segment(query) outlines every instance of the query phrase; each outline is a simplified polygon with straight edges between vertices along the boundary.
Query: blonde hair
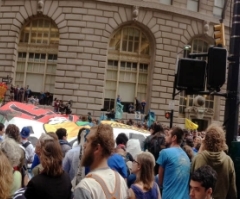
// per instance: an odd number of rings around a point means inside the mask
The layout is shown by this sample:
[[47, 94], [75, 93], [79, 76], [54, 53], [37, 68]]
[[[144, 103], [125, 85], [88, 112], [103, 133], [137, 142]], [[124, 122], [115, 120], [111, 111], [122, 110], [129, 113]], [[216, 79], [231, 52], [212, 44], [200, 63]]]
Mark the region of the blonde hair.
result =
[[137, 175], [136, 183], [137, 182], [142, 182], [143, 184], [143, 188], [147, 190], [150, 190], [154, 181], [154, 173], [155, 159], [153, 155], [149, 152], [142, 152], [141, 154], [137, 155], [137, 161], [141, 167], [139, 175]]
[[203, 141], [205, 149], [212, 152], [218, 152], [226, 150], [226, 144], [225, 133], [222, 127], [217, 124], [212, 124], [207, 128], [205, 138]]
[[10, 197], [11, 186], [13, 182], [13, 169], [10, 163], [4, 153], [0, 150], [0, 180], [1, 184], [0, 193], [0, 198], [2, 199], [6, 199]]
[[9, 161], [13, 168], [14, 167], [19, 166], [21, 162], [23, 151], [20, 146], [14, 139], [10, 138], [5, 138], [3, 142], [0, 144], [0, 148], [4, 153], [8, 159]]

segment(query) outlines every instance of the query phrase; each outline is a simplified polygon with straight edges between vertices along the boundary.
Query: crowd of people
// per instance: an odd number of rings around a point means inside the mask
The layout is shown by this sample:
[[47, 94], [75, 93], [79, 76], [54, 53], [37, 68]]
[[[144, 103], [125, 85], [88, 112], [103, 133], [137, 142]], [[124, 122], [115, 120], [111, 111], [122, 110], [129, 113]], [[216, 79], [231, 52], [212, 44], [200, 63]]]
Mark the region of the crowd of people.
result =
[[52, 105], [53, 99], [53, 94], [47, 91], [45, 92], [41, 92], [37, 94], [38, 93], [33, 93], [28, 84], [26, 87], [25, 87], [17, 85], [18, 86], [11, 85], [10, 92], [10, 99], [8, 100], [12, 101], [23, 102], [32, 104], [36, 105], [40, 104], [41, 105]]
[[[154, 122], [149, 128], [150, 134], [141, 146], [139, 139], [129, 139], [126, 134], [120, 132], [114, 140], [113, 128], [109, 125], [105, 124], [94, 125], [91, 129], [81, 128], [78, 133], [76, 142], [71, 144], [67, 141], [68, 133], [66, 129], [60, 128], [55, 132], [42, 134], [35, 145], [28, 140], [31, 133], [30, 128], [25, 127], [20, 130], [16, 125], [11, 124], [5, 129], [4, 125], [0, 123], [0, 178], [1, 184], [0, 199], [38, 199], [42, 198], [51, 199], [114, 199], [208, 199], [237, 199], [236, 179], [233, 161], [226, 153], [228, 149], [225, 140], [224, 130], [216, 124], [210, 125], [205, 132], [189, 131], [176, 127], [170, 129]], [[90, 119], [90, 113], [86, 119]]]
[[64, 104], [65, 103], [61, 100], [56, 99], [58, 98], [54, 98], [53, 103], [54, 111], [55, 113], [59, 113], [68, 115], [72, 113], [71, 106], [72, 108], [72, 102], [73, 104], [72, 100], [69, 101]]

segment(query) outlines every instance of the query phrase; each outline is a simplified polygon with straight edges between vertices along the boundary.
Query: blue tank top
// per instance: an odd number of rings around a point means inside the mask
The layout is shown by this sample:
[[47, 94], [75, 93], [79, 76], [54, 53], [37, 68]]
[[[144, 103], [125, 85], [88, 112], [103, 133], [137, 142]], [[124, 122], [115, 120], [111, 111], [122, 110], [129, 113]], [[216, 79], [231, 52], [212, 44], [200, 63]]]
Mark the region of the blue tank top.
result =
[[131, 184], [131, 189], [132, 189], [135, 195], [136, 199], [157, 199], [158, 197], [158, 186], [154, 181], [154, 184], [152, 188], [148, 191], [144, 192], [137, 186], [133, 184], [132, 186]]

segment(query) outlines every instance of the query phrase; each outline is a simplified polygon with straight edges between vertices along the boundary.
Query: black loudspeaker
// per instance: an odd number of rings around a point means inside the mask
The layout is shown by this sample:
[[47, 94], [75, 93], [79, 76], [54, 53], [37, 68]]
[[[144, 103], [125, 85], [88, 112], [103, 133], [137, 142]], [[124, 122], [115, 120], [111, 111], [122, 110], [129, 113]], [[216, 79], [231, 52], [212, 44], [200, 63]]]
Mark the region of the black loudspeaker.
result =
[[187, 59], [183, 58], [185, 59], [180, 59], [178, 63], [178, 68], [177, 75], [176, 88], [179, 90], [200, 91], [204, 91], [205, 90], [206, 70], [206, 61], [194, 59]]
[[227, 54], [227, 50], [223, 48], [217, 47], [210, 47], [208, 53], [208, 57], [207, 76], [207, 89], [212, 90], [220, 91], [221, 86], [222, 87], [225, 82], [226, 76], [226, 72]]

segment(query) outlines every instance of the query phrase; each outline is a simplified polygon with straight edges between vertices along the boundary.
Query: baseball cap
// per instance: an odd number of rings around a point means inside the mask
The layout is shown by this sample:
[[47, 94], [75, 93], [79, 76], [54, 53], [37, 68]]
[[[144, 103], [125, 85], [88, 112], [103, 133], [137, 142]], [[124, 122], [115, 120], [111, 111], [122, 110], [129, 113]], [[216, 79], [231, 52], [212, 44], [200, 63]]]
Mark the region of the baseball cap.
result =
[[25, 138], [29, 137], [30, 133], [30, 129], [27, 127], [23, 127], [20, 133], [20, 134], [22, 138]]

